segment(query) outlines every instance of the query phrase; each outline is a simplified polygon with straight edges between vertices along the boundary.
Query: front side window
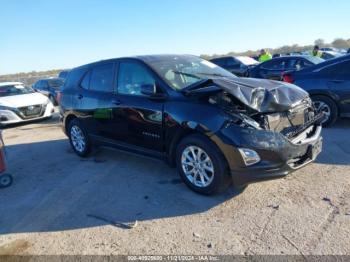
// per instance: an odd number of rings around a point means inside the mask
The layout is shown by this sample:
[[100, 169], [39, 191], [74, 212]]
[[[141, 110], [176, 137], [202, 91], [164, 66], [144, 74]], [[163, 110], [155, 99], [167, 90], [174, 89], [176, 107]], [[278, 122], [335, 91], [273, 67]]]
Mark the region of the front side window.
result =
[[142, 95], [141, 90], [141, 85], [155, 85], [155, 81], [153, 77], [147, 69], [143, 65], [133, 62], [121, 62], [119, 66], [118, 75], [118, 94], [137, 95]]
[[231, 78], [236, 76], [213, 63], [195, 56], [165, 56], [167, 57], [162, 57], [148, 61], [147, 62], [168, 85], [172, 88], [176, 90], [180, 90], [190, 85], [205, 79], [218, 78], [224, 77]]
[[103, 92], [112, 92], [113, 88], [112, 87], [114, 75], [114, 66], [113, 62], [108, 64], [104, 64], [95, 66], [92, 70], [91, 72], [90, 83], [90, 90], [98, 91]]

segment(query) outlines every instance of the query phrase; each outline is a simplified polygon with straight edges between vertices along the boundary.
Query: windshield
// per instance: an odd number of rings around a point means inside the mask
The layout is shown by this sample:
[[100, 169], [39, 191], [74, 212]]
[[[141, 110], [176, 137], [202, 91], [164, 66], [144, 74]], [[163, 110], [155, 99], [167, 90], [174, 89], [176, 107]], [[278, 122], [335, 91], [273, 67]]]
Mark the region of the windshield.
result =
[[0, 86], [0, 97], [12, 96], [26, 94], [34, 93], [34, 90], [29, 87], [26, 87], [22, 85], [9, 85], [5, 86]]
[[64, 84], [63, 80], [59, 79], [51, 79], [49, 80], [48, 81], [48, 85], [52, 88], [58, 89], [60, 87]]
[[151, 67], [175, 90], [180, 90], [188, 86], [204, 79], [212, 78], [225, 77], [229, 77], [231, 78], [236, 76], [220, 67], [206, 60], [193, 56], [175, 56], [165, 59], [161, 59], [153, 60], [148, 62]]
[[325, 60], [319, 57], [309, 56], [306, 58], [314, 64], [318, 64], [325, 61]]
[[235, 58], [244, 64], [247, 65], [255, 65], [259, 63], [259, 62], [254, 59], [250, 57], [243, 56], [239, 56]]

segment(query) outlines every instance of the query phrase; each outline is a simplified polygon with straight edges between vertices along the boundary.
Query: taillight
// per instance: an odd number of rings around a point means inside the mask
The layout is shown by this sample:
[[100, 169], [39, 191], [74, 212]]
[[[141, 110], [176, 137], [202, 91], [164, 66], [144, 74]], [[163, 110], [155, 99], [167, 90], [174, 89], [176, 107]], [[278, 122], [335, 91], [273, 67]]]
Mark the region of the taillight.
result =
[[57, 91], [56, 96], [56, 100], [58, 104], [60, 104], [62, 96], [62, 92], [61, 91]]
[[287, 73], [282, 75], [284, 76], [282, 77], [284, 82], [291, 83], [295, 82], [294, 81], [293, 77], [291, 77], [293, 76]]

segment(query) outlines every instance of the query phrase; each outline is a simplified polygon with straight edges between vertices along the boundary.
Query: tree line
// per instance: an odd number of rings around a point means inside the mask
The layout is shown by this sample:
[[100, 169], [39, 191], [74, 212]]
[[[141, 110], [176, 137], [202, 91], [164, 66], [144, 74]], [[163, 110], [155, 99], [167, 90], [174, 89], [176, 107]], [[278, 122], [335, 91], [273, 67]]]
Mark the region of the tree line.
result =
[[[292, 45], [286, 45], [281, 47], [275, 48], [265, 48], [273, 54], [285, 54], [293, 52], [299, 52], [308, 51], [312, 49], [314, 45], [318, 45], [322, 48], [323, 47], [332, 47], [340, 49], [350, 49], [350, 39], [337, 38], [330, 43], [326, 43], [323, 39], [319, 39], [315, 40], [313, 45], [300, 46], [296, 44]], [[52, 77], [56, 77], [62, 69], [53, 69], [55, 70], [24, 72], [14, 74], [0, 75], [0, 82], [6, 82], [11, 81], [22, 82], [27, 85], [31, 85], [38, 80], [44, 78]], [[249, 50], [244, 52], [235, 52], [233, 51], [226, 54], [215, 54], [211, 55], [203, 54], [200, 56], [205, 59], [211, 59], [216, 57], [225, 56], [255, 56], [259, 54], [260, 50]]]
[[[325, 47], [333, 47], [339, 49], [349, 49], [350, 47], [350, 39], [336, 38], [338, 39], [336, 39], [330, 43], [326, 43], [324, 39], [318, 39], [314, 41], [314, 45], [307, 45], [303, 46], [299, 46], [298, 44], [291, 45], [287, 45], [276, 48], [264, 48], [267, 50], [271, 53], [274, 54], [285, 54], [295, 52], [301, 52], [308, 51], [312, 50], [315, 44], [320, 46], [320, 48]], [[235, 52], [233, 51], [226, 54], [216, 54], [210, 55], [206, 54], [202, 54], [201, 57], [205, 59], [211, 59], [216, 57], [227, 56], [249, 56], [251, 57], [259, 55], [260, 49], [258, 50], [250, 50], [243, 52]]]

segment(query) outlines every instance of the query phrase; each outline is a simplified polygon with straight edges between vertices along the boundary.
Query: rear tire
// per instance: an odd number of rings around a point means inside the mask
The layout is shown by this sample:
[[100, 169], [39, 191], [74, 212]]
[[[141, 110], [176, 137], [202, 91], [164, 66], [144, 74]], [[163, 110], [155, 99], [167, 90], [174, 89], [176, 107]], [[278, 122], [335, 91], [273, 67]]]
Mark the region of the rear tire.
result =
[[219, 193], [225, 190], [230, 184], [232, 180], [229, 174], [229, 170], [227, 162], [222, 153], [215, 144], [203, 135], [196, 134], [185, 137], [180, 143], [177, 148], [176, 155], [176, 162], [178, 171], [185, 184], [192, 190], [200, 194], [207, 195], [211, 195]]
[[336, 121], [338, 117], [338, 109], [336, 103], [330, 98], [326, 96], [320, 95], [316, 95], [311, 97], [314, 104], [314, 105], [318, 111], [320, 111], [324, 113], [326, 117], [326, 120], [321, 124], [325, 127], [327, 127], [333, 125]]
[[69, 122], [68, 133], [69, 140], [72, 147], [74, 151], [78, 156], [83, 157], [87, 157], [91, 151], [92, 145], [88, 136], [88, 134], [86, 130], [79, 119], [75, 118]]

